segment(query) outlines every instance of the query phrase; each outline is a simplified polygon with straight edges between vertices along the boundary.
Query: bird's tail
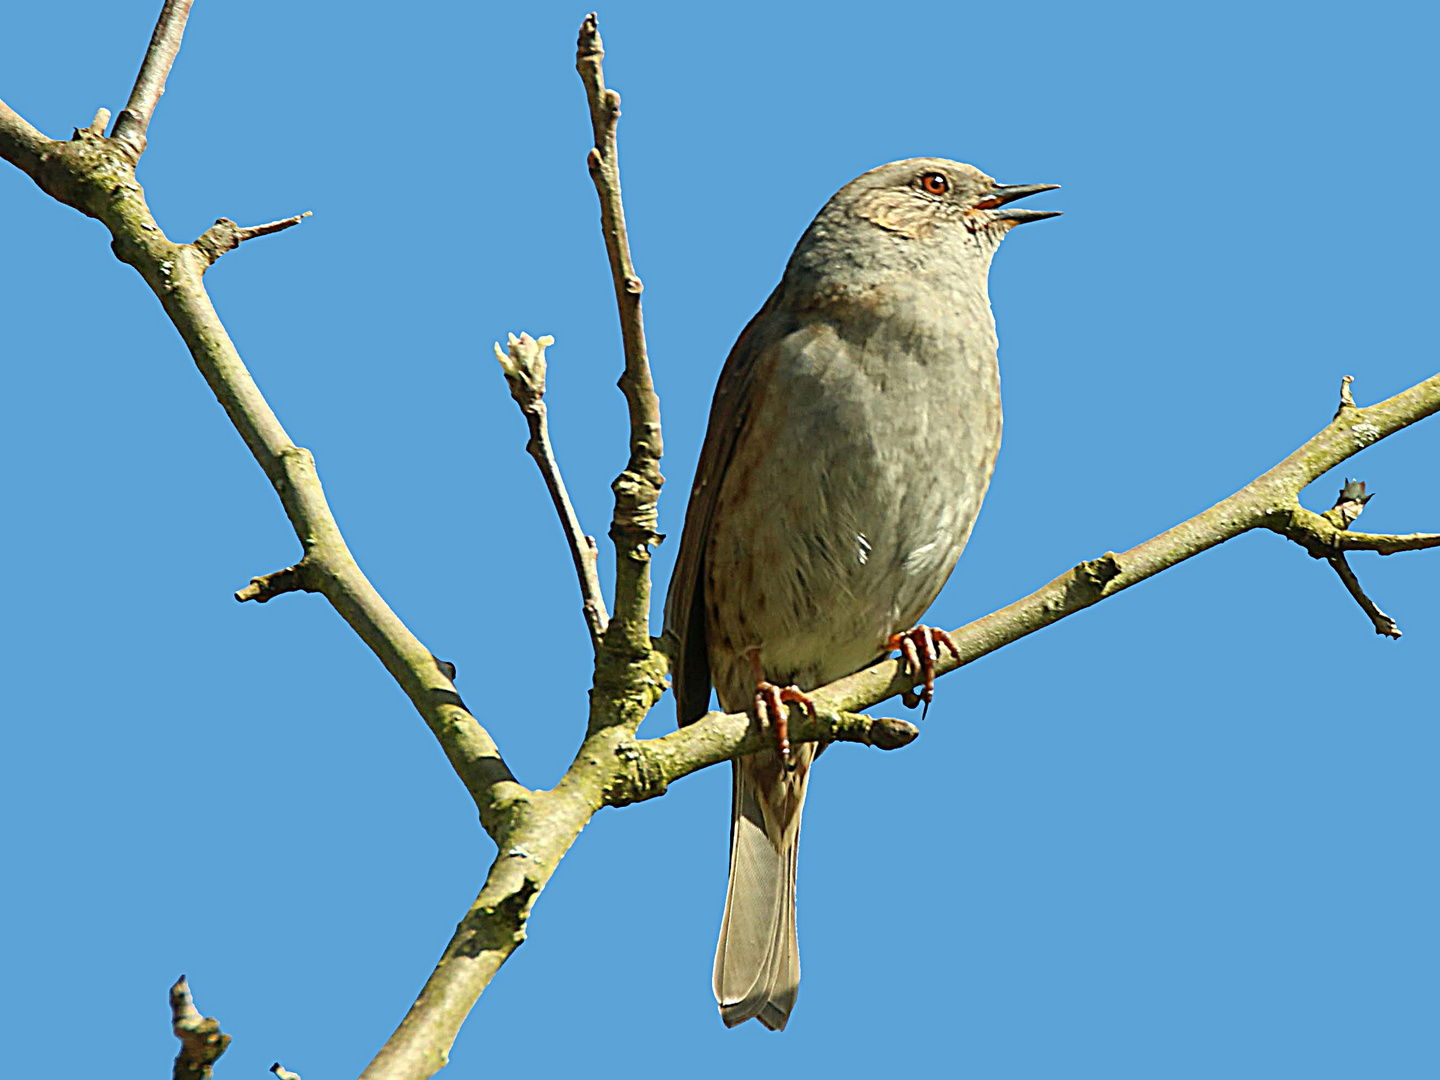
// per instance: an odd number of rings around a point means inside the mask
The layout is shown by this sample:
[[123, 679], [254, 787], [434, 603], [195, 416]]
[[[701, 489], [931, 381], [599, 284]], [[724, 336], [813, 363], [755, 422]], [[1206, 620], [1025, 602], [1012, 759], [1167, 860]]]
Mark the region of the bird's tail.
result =
[[799, 830], [809, 771], [819, 745], [807, 742], [792, 747], [793, 768], [786, 769], [777, 751], [771, 750], [733, 760], [732, 840], [727, 898], [715, 959], [713, 988], [725, 1024], [732, 1027], [754, 1017], [771, 1030], [783, 1030], [797, 998], [800, 973], [796, 919], [795, 891]]

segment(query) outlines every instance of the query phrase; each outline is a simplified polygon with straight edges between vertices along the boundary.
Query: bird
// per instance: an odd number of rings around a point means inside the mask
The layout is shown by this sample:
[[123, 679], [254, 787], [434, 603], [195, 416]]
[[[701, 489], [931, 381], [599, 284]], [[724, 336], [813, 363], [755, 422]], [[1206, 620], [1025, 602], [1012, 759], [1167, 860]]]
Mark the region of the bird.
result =
[[1000, 448], [1001, 408], [996, 333], [986, 285], [992, 258], [1010, 228], [1059, 213], [1010, 206], [1017, 199], [1058, 187], [1052, 184], [1003, 185], [972, 165], [941, 158], [914, 158], [878, 166], [845, 185], [823, 207], [798, 241], [777, 287], [738, 337], [719, 376], [667, 597], [664, 617], [679, 724], [690, 724], [708, 711], [712, 685], [725, 712], [751, 711], [777, 731], [777, 746], [733, 760], [729, 882], [713, 972], [713, 988], [723, 1022], [731, 1027], [753, 1018], [771, 1030], [784, 1030], [797, 998], [800, 973], [795, 903], [798, 834], [809, 776], [822, 744], [788, 742], [787, 706], [808, 707], [810, 691], [901, 651], [930, 701], [936, 645], [955, 648], [946, 635], [916, 624], [948, 578], [974, 526]]

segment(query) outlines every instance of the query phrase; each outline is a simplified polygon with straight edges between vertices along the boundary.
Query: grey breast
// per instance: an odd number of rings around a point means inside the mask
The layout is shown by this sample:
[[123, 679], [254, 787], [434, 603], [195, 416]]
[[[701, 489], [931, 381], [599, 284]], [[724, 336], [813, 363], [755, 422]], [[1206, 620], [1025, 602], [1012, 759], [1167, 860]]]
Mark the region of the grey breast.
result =
[[912, 626], [941, 589], [969, 535], [990, 477], [1000, 438], [999, 384], [994, 328], [982, 279], [978, 291], [937, 275], [931, 280], [908, 278], [777, 308], [804, 312], [771, 340], [775, 354], [764, 394], [777, 396], [769, 430], [748, 430], [745, 441], [765, 440], [768, 452], [751, 455], [753, 489], [780, 495], [765, 515], [716, 515], [709, 558], [731, 566], [760, 552], [769, 561], [761, 573], [727, 584], [730, 610], [747, 611], [746, 640], [729, 642], [723, 656], [711, 640], [711, 664], [717, 690], [748, 694], [749, 674], [737, 655], [750, 646], [762, 647], [768, 678], [812, 688], [867, 665], [881, 652], [888, 635]]

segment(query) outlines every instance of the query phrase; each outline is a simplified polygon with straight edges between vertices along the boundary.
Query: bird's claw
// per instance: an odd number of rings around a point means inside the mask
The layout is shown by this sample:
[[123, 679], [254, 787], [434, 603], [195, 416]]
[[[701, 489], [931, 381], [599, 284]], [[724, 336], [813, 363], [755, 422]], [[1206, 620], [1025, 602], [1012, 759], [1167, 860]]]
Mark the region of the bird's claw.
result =
[[[917, 699], [927, 705], [933, 700], [935, 680], [935, 663], [938, 658], [937, 642], [945, 647], [957, 662], [961, 659], [960, 652], [948, 633], [943, 630], [920, 625], [910, 630], [892, 635], [887, 642], [887, 651], [899, 650], [905, 661], [908, 676], [923, 678], [923, 688]], [[912, 690], [906, 699], [908, 705], [914, 694]]]
[[757, 685], [754, 698], [756, 715], [762, 724], [773, 724], [777, 734], [780, 754], [787, 767], [791, 765], [787, 704], [795, 704], [800, 706], [813, 718], [817, 717], [814, 702], [795, 685], [780, 687], [762, 679]]

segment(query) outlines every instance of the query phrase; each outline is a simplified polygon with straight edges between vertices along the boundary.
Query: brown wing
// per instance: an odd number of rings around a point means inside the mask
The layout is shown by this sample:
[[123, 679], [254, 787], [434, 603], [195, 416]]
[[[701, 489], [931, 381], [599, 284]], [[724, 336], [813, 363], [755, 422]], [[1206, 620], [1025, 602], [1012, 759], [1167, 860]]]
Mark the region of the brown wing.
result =
[[788, 317], [779, 314], [778, 287], [738, 337], [720, 374], [686, 513], [680, 546], [667, 594], [665, 613], [665, 636], [672, 644], [672, 686], [676, 699], [678, 724], [692, 723], [708, 710], [711, 683], [706, 636], [705, 565], [712, 515], [721, 484], [747, 423], [755, 396], [753, 382], [760, 357], [790, 329]]

